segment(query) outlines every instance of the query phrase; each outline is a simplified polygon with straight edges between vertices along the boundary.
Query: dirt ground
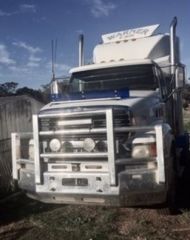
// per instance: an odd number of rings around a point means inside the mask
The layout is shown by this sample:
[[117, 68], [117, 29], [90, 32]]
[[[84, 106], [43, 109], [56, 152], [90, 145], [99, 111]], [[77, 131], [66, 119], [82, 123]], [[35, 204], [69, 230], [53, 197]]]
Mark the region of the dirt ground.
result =
[[166, 207], [162, 206], [155, 206], [151, 208], [122, 208], [104, 207], [92, 206], [70, 205], [56, 205], [44, 204], [27, 198], [24, 193], [17, 193], [5, 199], [0, 199], [0, 240], [12, 240], [16, 239], [21, 240], [93, 240], [171, 240], [190, 240], [190, 170], [187, 169], [183, 177], [179, 183], [176, 200], [178, 211], [172, 216]]
[[162, 206], [151, 208], [121, 208], [89, 206], [67, 205], [52, 205], [40, 203], [29, 199], [23, 194], [17, 194], [9, 200], [5, 201], [0, 200], [0, 239], [5, 240], [11, 240], [15, 239], [24, 240], [76, 240], [80, 239], [85, 240], [143, 240], [152, 240], [156, 239], [171, 240], [169, 239], [183, 240], [190, 239], [190, 196], [188, 186], [189, 180], [178, 192], [178, 204], [179, 210], [178, 214], [173, 215], [169, 215], [168, 210]]

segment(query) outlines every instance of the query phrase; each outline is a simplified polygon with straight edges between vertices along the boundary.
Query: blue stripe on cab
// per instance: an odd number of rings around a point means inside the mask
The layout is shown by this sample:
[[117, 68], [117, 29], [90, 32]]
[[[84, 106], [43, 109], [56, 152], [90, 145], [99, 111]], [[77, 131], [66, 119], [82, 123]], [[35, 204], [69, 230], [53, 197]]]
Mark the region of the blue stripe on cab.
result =
[[96, 99], [101, 98], [114, 98], [118, 97], [122, 99], [129, 98], [129, 89], [125, 88], [126, 89], [112, 90], [108, 90], [94, 91], [80, 92], [76, 92], [65, 94], [51, 94], [51, 100], [54, 101], [61, 101], [78, 100]]

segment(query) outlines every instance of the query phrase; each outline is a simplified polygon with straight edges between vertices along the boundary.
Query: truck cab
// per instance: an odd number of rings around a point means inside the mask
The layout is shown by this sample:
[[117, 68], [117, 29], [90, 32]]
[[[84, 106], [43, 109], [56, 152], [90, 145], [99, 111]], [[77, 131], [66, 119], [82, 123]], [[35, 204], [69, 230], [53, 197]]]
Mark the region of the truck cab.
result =
[[[63, 94], [59, 91], [58, 82], [54, 79], [53, 84], [52, 101], [40, 110], [39, 114], [33, 116], [33, 133], [12, 133], [13, 178], [17, 181], [20, 188], [26, 191], [27, 195], [44, 202], [79, 204], [93, 204], [125, 206], [135, 206], [156, 204], [166, 202], [171, 194], [175, 183], [174, 178], [181, 170], [180, 154], [187, 148], [188, 143], [183, 128], [181, 93], [185, 77], [184, 68], [180, 61], [179, 46], [179, 40], [175, 35], [175, 29], [177, 22], [176, 17], [172, 22], [170, 29], [170, 34], [153, 34], [158, 25], [151, 26], [103, 35], [103, 42], [94, 48], [93, 57], [93, 64], [84, 65], [82, 58], [82, 47], [80, 47], [80, 65], [70, 70], [71, 75], [68, 90]], [[79, 46], [83, 46], [82, 41]]]

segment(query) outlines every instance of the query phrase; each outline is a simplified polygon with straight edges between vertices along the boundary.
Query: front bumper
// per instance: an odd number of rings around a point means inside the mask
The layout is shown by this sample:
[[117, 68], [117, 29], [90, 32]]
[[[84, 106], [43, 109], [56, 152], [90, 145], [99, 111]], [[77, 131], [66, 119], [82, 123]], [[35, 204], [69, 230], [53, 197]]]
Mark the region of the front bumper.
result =
[[34, 172], [24, 169], [20, 171], [20, 179], [18, 183], [20, 188], [26, 190], [28, 196], [34, 199], [44, 202], [48, 203], [67, 204], [79, 204], [115, 206], [141, 206], [157, 204], [164, 203], [166, 200], [166, 194], [167, 192], [165, 184], [157, 183], [156, 180], [156, 173], [153, 169], [152, 171], [142, 170], [122, 171], [118, 176], [118, 186], [111, 186], [104, 191], [98, 193], [95, 188], [88, 191], [84, 189], [87, 187], [72, 187], [65, 192], [48, 190], [36, 191], [36, 186], [34, 182]]

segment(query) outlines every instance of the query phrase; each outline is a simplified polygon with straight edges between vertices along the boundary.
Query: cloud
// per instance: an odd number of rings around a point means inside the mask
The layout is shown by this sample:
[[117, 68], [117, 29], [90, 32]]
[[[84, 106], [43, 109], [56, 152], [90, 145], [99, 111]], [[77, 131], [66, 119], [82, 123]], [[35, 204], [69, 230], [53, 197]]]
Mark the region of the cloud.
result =
[[6, 12], [1, 9], [0, 10], [0, 17], [8, 17], [19, 14], [30, 13], [35, 13], [37, 12], [36, 5], [30, 4], [21, 4], [20, 6], [19, 4], [18, 10], [11, 12]]
[[38, 47], [34, 47], [24, 42], [20, 41], [18, 42], [13, 42], [12, 44], [15, 46], [26, 49], [29, 53], [33, 54], [43, 51]]
[[90, 4], [91, 2], [91, 12], [94, 17], [98, 18], [104, 16], [109, 16], [110, 12], [116, 8], [116, 5], [114, 3], [103, 0], [88, 0], [86, 1]]
[[6, 16], [10, 16], [11, 14], [12, 13], [5, 12], [0, 9], [0, 15], [1, 17]]
[[59, 72], [63, 72], [64, 73], [69, 71], [71, 67], [65, 64], [56, 63], [55, 65], [55, 69]]
[[[55, 69], [55, 73], [56, 77], [59, 76], [67, 75], [67, 76], [69, 75], [69, 71], [71, 68], [71, 66], [65, 64], [57, 63], [55, 64], [54, 65]], [[47, 70], [48, 68], [50, 72], [52, 69], [52, 63], [50, 62], [48, 62], [46, 66]]]
[[27, 12], [36, 13], [37, 9], [36, 11], [36, 6], [33, 4], [22, 4], [19, 6], [20, 12]]
[[27, 67], [34, 68], [35, 66], [35, 68], [40, 66], [40, 63], [38, 62], [34, 62], [30, 61], [27, 63]]
[[18, 13], [17, 11], [13, 12], [4, 12], [4, 11], [0, 9], [0, 17], [4, 17], [4, 16], [8, 17], [14, 15]]
[[10, 54], [7, 49], [7, 48], [4, 44], [0, 44], [0, 63], [3, 64], [7, 65], [11, 65], [17, 63], [12, 59], [10, 58]]
[[13, 45], [18, 47], [21, 48], [25, 49], [28, 53], [29, 55], [28, 60], [27, 67], [31, 67], [31, 68], [35, 67], [39, 67], [40, 65], [41, 60], [42, 60], [41, 58], [36, 56], [36, 54], [42, 51], [42, 49], [38, 47], [34, 47], [24, 42], [20, 41], [21, 42], [14, 42], [12, 43]]
[[29, 57], [29, 61], [34, 62], [40, 62], [41, 60], [41, 58], [39, 57], [33, 56], [35, 55], [30, 55]]
[[12, 71], [10, 72], [17, 73], [28, 73], [29, 72], [27, 67], [16, 65], [15, 65], [8, 66], [8, 69]]
[[[39, 68], [38, 68], [34, 66], [29, 66], [25, 64], [8, 66], [9, 72], [5, 72], [7, 73], [3, 75], [3, 81], [9, 81], [9, 79], [11, 79], [16, 82], [24, 86], [31, 86], [37, 88], [39, 88], [40, 85], [49, 83], [51, 80], [52, 73], [51, 72], [51, 62], [44, 62], [44, 64]], [[57, 63], [55, 67], [56, 69], [56, 77], [64, 77], [69, 75], [68, 72], [71, 67], [67, 65], [59, 63]]]

